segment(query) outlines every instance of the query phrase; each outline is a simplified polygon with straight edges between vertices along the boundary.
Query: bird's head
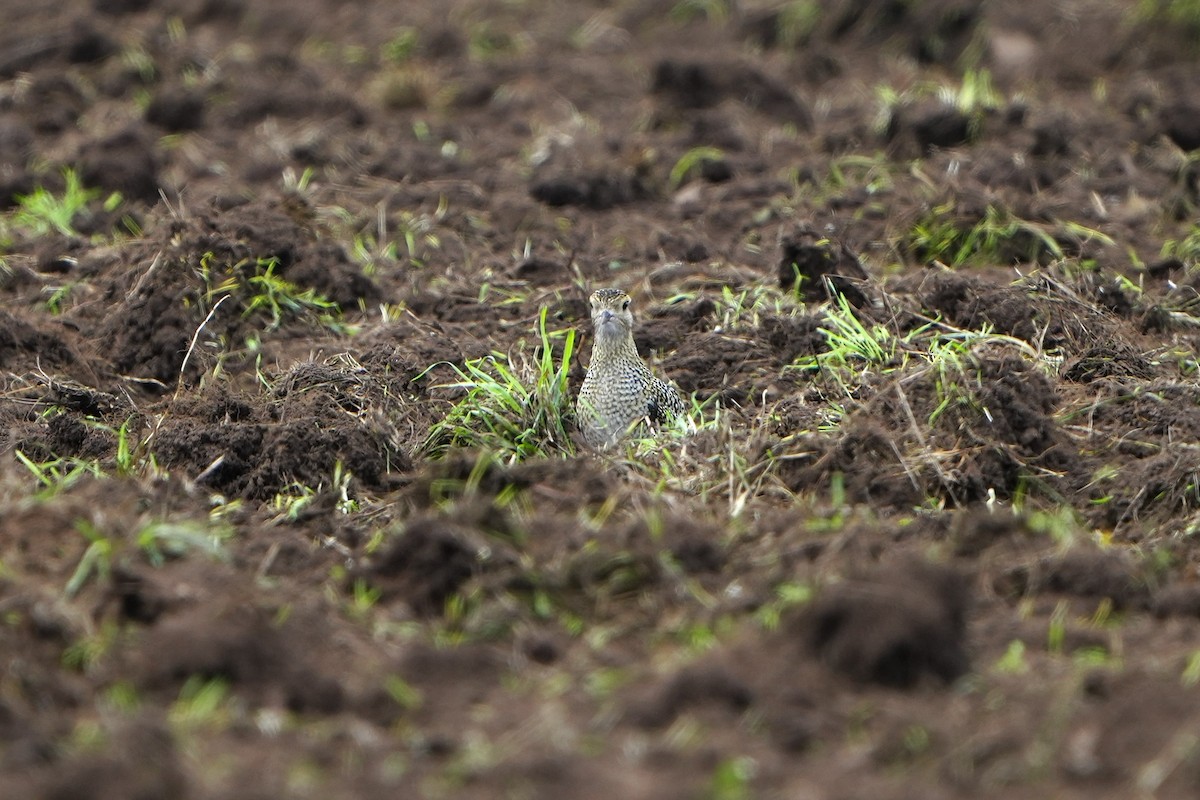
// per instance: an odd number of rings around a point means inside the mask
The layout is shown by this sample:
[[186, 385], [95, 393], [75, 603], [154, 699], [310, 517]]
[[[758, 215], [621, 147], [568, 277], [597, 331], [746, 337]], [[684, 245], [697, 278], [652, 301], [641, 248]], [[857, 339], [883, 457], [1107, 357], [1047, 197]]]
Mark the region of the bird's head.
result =
[[626, 292], [612, 287], [595, 291], [590, 298], [592, 320], [596, 339], [605, 342], [620, 342], [632, 335], [633, 321], [630, 298]]

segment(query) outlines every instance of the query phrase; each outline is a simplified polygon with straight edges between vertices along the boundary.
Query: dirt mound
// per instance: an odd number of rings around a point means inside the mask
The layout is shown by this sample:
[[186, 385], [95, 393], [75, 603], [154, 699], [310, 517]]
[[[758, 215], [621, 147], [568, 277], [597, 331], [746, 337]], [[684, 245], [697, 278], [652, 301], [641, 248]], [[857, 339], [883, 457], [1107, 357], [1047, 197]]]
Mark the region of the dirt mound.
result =
[[[934, 496], [957, 505], [996, 496], [1009, 497], [1036, 474], [1046, 471], [1086, 470], [1088, 466], [1052, 415], [1060, 403], [1052, 381], [1025, 358], [1009, 354], [980, 352], [945, 364], [916, 365], [879, 387], [869, 401], [850, 412], [838, 437], [809, 436], [803, 444], [816, 449], [820, 457], [785, 469], [784, 476], [794, 488], [824, 483], [835, 473], [848, 476], [846, 487], [853, 497], [869, 497], [875, 504], [918, 505]], [[917, 426], [922, 419], [933, 425], [924, 433]]]
[[389, 473], [409, 471], [412, 462], [398, 426], [404, 413], [403, 402], [392, 403], [386, 386], [374, 380], [369, 372], [349, 360], [336, 357], [328, 362], [300, 362], [276, 384], [274, 401], [266, 408], [255, 408], [247, 398], [232, 398], [219, 391], [194, 403], [184, 403], [163, 419], [153, 434], [152, 447], [165, 466], [182, 468], [195, 479], [226, 494], [264, 499], [300, 486], [330, 486], [341, 470], [375, 490], [389, 484]]
[[986, 325], [997, 332], [1017, 337], [1038, 347], [1062, 348], [1070, 352], [1085, 352], [1090, 348], [1113, 337], [1113, 326], [1094, 308], [1046, 290], [1047, 284], [999, 286], [957, 273], [942, 273], [931, 276], [922, 282], [920, 301], [930, 312], [942, 316], [959, 328], [976, 329]]
[[52, 331], [40, 330], [28, 321], [7, 312], [0, 312], [0, 367], [8, 369], [22, 368], [34, 361], [45, 364], [45, 369], [69, 371], [74, 367], [78, 368], [79, 358], [68, 342]]
[[[230, 342], [243, 341], [264, 325], [274, 328], [288, 323], [311, 324], [334, 319], [341, 308], [378, 299], [380, 291], [352, 265], [342, 249], [320, 240], [308, 210], [290, 201], [236, 203], [229, 207], [213, 207], [191, 219], [169, 225], [162, 241], [146, 243], [136, 268], [115, 276], [108, 291], [119, 298], [114, 311], [99, 323], [99, 339], [112, 354], [117, 371], [174, 387], [186, 365], [190, 379], [212, 366], [206, 348], [194, 348], [194, 336], [221, 337]], [[183, 363], [190, 352], [195, 360]]]

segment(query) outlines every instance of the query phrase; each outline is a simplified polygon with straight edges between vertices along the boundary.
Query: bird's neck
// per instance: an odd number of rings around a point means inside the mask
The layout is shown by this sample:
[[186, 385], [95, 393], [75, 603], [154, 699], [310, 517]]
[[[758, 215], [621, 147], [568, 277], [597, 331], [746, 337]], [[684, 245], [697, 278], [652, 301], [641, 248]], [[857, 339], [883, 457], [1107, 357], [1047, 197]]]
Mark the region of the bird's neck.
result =
[[605, 363], [613, 359], [638, 358], [636, 347], [631, 334], [626, 333], [625, 335], [612, 337], [608, 336], [597, 336], [593, 343], [592, 364]]

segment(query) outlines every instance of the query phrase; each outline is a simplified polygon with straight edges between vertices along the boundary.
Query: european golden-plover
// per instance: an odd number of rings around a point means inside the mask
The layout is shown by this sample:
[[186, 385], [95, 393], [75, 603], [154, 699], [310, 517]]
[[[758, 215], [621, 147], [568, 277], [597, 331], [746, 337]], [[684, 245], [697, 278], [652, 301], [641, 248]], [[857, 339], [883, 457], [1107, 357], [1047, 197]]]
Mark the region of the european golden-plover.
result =
[[596, 447], [608, 447], [616, 443], [632, 428], [645, 420], [653, 424], [670, 422], [684, 412], [683, 400], [675, 387], [654, 375], [638, 353], [634, 342], [631, 300], [626, 292], [612, 287], [593, 292], [590, 301], [594, 335], [590, 364], [577, 401], [578, 424], [586, 443]]

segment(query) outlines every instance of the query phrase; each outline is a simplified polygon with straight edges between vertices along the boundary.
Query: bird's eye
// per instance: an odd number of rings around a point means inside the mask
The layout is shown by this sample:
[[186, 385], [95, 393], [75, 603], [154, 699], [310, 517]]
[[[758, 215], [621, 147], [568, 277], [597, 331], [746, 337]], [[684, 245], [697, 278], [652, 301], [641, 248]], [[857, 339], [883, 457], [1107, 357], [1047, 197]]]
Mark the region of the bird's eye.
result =
[[631, 300], [627, 299], [623, 301], [622, 306], [622, 310], [628, 310], [630, 306], [630, 301]]

